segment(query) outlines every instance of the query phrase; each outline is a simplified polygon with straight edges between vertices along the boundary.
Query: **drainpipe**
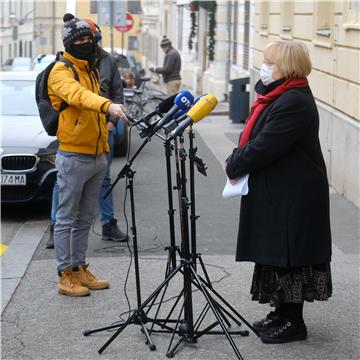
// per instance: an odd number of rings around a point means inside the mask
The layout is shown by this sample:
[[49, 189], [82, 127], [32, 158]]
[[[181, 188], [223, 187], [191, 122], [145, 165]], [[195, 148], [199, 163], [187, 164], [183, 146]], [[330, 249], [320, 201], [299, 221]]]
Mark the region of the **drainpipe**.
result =
[[231, 57], [231, 24], [232, 6], [232, 2], [233, 1], [229, 0], [227, 2], [227, 53], [226, 58], [225, 79], [225, 83], [224, 100], [228, 102], [229, 96], [229, 89], [230, 77]]

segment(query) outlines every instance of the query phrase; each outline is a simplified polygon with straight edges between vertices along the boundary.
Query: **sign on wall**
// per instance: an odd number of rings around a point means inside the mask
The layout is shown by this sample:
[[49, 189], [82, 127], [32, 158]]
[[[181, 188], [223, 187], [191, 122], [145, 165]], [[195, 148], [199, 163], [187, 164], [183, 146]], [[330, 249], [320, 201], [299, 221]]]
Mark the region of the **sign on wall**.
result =
[[98, 0], [97, 4], [98, 16], [98, 26], [126, 26], [126, 0]]

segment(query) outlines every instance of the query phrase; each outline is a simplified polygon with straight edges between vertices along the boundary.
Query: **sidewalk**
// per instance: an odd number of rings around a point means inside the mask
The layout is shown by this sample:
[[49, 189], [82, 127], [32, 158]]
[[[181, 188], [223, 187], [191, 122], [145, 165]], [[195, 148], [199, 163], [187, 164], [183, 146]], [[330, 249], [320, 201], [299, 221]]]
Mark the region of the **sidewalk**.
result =
[[[142, 359], [146, 360], [164, 359], [171, 336], [167, 334], [155, 334], [151, 337], [158, 350], [153, 352], [144, 344], [145, 339], [138, 325], [129, 325], [100, 356], [97, 352], [113, 333], [105, 331], [84, 338], [82, 334], [84, 330], [102, 327], [127, 318], [128, 307], [123, 288], [130, 260], [126, 248], [112, 245], [106, 247], [91, 233], [89, 261], [94, 272], [110, 280], [111, 288], [104, 291], [93, 291], [90, 297], [72, 298], [58, 295], [56, 291], [57, 282], [51, 252], [43, 249], [46, 239], [45, 224], [33, 224], [35, 230], [31, 233], [20, 230], [17, 235], [17, 248], [10, 247], [2, 257], [2, 293], [7, 282], [12, 282], [13, 294], [2, 315], [2, 359], [47, 359], [114, 359], [121, 360]], [[308, 341], [277, 345], [265, 345], [252, 333], [247, 337], [234, 336], [235, 343], [244, 359], [271, 359], [342, 360], [359, 358], [359, 210], [336, 193], [330, 192], [333, 242], [333, 257], [332, 268], [334, 293], [329, 302], [305, 303], [305, 318], [308, 328]], [[233, 256], [238, 210], [238, 200], [221, 201], [219, 193], [224, 183], [222, 165], [231, 148], [235, 146], [241, 125], [231, 123], [226, 117], [212, 116], [195, 125], [199, 135], [195, 139], [209, 167], [208, 176], [199, 178], [197, 189], [199, 213], [201, 217], [198, 223], [199, 247], [208, 272], [216, 290], [251, 323], [268, 313], [268, 307], [251, 301], [249, 293], [253, 264], [236, 263]], [[140, 240], [140, 268], [142, 301], [163, 281], [166, 262], [162, 245], [158, 246], [158, 251], [148, 250], [150, 244], [160, 245], [168, 232], [167, 215], [163, 210], [166, 197], [164, 186], [160, 189], [156, 188], [149, 195], [150, 177], [154, 176], [155, 161], [163, 146], [152, 141], [150, 149], [142, 155], [137, 168], [136, 189], [137, 224]], [[181, 345], [174, 359], [236, 359], [235, 355], [224, 335], [203, 335], [196, 344]], [[136, 292], [133, 266], [130, 271], [127, 292], [132, 308], [136, 307]], [[182, 285], [182, 278], [176, 278], [170, 285], [165, 299], [178, 295]], [[193, 302], [196, 315], [204, 304], [204, 300], [199, 292], [193, 292]], [[171, 302], [167, 301], [161, 309], [162, 314], [166, 314]], [[153, 221], [157, 214], [165, 220], [159, 224]], [[21, 246], [26, 246], [25, 258], [20, 258]], [[204, 323], [210, 323], [214, 317], [208, 315]], [[143, 214], [142, 208], [148, 209], [153, 215]]]

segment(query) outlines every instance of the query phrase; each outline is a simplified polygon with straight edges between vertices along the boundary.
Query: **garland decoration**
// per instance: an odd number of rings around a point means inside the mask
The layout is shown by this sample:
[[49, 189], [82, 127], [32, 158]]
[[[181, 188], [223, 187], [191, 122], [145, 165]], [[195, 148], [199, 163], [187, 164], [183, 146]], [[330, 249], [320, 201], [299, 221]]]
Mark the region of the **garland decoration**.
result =
[[215, 50], [216, 38], [215, 40], [216, 32], [216, 15], [217, 5], [216, 1], [203, 1], [191, 1], [188, 7], [190, 11], [191, 23], [191, 28], [189, 36], [188, 44], [188, 48], [191, 50], [193, 47], [193, 39], [196, 35], [197, 25], [197, 13], [200, 7], [206, 9], [208, 13], [208, 32], [207, 34], [208, 38], [208, 42], [207, 53], [209, 61], [213, 61], [215, 57]]
[[188, 44], [188, 48], [191, 50], [193, 47], [193, 39], [196, 35], [197, 20], [196, 13], [195, 11], [191, 11], [190, 15], [191, 19], [191, 28], [189, 36]]
[[216, 13], [217, 5], [216, 1], [208, 1], [200, 3], [200, 7], [201, 6], [206, 3], [206, 8], [208, 12], [208, 36], [209, 40], [208, 51], [208, 57], [209, 61], [213, 61], [215, 57], [215, 50], [216, 38], [215, 40], [216, 32]]

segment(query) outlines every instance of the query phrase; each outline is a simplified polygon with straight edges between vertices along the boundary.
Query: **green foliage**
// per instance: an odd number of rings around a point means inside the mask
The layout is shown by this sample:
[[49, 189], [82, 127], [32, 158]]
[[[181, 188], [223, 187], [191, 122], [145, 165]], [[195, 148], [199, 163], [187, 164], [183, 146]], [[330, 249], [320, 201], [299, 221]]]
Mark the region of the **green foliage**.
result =
[[194, 11], [193, 10], [190, 14], [191, 18], [191, 30], [189, 36], [188, 44], [188, 48], [191, 50], [193, 47], [193, 39], [196, 35], [197, 20], [196, 16], [196, 12]]
[[207, 52], [209, 61], [213, 61], [215, 56], [215, 50], [216, 38], [215, 40], [216, 32], [216, 15], [217, 5], [216, 1], [191, 1], [190, 5], [191, 13], [190, 12], [191, 20], [191, 29], [188, 42], [188, 48], [191, 50], [193, 47], [193, 39], [196, 35], [197, 21], [196, 11], [197, 12], [199, 7], [206, 9], [208, 13], [208, 47]]
[[209, 42], [208, 51], [208, 57], [209, 61], [213, 61], [215, 56], [215, 47], [216, 41], [215, 37], [216, 33], [216, 12], [217, 6], [216, 1], [206, 1], [207, 5], [209, 26], [208, 33]]

